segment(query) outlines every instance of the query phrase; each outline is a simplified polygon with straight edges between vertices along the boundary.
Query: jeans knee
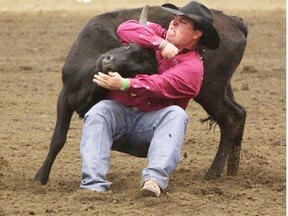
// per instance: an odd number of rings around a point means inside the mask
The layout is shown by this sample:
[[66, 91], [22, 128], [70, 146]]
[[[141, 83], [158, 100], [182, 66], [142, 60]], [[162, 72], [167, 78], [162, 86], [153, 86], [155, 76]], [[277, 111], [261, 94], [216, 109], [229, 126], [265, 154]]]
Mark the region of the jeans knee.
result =
[[188, 119], [189, 119], [187, 114], [185, 110], [184, 111], [181, 107], [174, 105], [169, 107], [168, 108], [169, 112], [168, 112], [171, 117], [172, 118], [176, 120], [178, 120], [185, 123], [186, 125], [188, 121]]

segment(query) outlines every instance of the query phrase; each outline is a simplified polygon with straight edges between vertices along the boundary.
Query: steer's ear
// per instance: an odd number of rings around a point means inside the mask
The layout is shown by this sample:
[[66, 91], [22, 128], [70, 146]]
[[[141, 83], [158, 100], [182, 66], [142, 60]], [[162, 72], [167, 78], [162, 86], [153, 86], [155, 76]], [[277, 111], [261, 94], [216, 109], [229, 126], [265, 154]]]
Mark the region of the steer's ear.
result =
[[139, 20], [139, 23], [144, 26], [146, 26], [146, 24], [148, 20], [148, 15], [149, 5], [147, 5], [143, 7]]

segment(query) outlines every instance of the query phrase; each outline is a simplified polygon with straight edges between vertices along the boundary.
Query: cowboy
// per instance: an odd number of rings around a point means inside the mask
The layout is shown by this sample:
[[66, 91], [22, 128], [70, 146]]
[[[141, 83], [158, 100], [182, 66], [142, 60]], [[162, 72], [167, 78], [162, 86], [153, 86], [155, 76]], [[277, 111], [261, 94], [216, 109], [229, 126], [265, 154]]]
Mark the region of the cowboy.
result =
[[185, 111], [190, 99], [198, 95], [202, 81], [204, 69], [199, 50], [202, 46], [212, 49], [216, 49], [220, 42], [218, 33], [213, 24], [213, 15], [209, 9], [202, 4], [195, 1], [191, 1], [183, 7], [179, 8], [172, 4], [161, 5], [163, 9], [174, 14], [174, 18], [170, 23], [168, 30], [155, 23], [148, 22], [146, 27], [133, 20], [129, 20], [119, 26], [117, 33], [122, 43], [135, 43], [142, 47], [154, 49], [158, 65], [158, 73], [150, 76], [146, 75], [138, 75], [134, 78], [123, 78], [116, 72], [110, 72], [106, 74], [100, 72], [94, 76], [93, 82], [102, 87], [110, 90], [106, 99], [93, 106], [85, 115], [83, 129], [83, 134], [81, 142], [82, 174], [81, 188], [99, 192], [105, 192], [109, 190], [112, 183], [107, 180], [106, 175], [110, 167], [110, 149], [142, 157], [147, 156], [148, 162], [147, 167], [143, 170], [141, 178], [141, 191], [143, 195], [159, 197], [162, 191], [167, 189], [169, 181], [169, 176], [179, 161], [181, 148], [183, 141], [188, 120], [188, 116]]

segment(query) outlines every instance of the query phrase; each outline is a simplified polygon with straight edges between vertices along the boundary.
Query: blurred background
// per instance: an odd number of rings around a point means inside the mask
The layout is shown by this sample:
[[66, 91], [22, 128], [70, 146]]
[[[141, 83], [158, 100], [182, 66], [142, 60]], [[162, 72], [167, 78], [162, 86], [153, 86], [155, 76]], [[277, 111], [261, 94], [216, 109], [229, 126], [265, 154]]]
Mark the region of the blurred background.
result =
[[[189, 1], [185, 0], [144, 0], [127, 0], [123, 1], [115, 0], [54, 0], [0, 0], [0, 11], [21, 11], [62, 10], [94, 10], [99, 11], [114, 9], [130, 8], [137, 7], [141, 7], [146, 4], [153, 5], [160, 5], [164, 3], [172, 3], [178, 6], [183, 6]], [[221, 10], [229, 11], [249, 9], [253, 10], [282, 9], [286, 8], [285, 1], [286, 0], [228, 0], [230, 1], [224, 0], [204, 0], [200, 1], [208, 6], [208, 7]]]

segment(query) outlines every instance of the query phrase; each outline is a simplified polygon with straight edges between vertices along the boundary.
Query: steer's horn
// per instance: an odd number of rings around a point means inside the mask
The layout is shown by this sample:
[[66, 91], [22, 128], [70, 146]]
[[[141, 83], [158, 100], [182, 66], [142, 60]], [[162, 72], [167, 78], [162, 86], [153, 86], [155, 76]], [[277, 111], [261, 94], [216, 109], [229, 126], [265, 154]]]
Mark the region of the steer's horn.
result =
[[143, 7], [140, 17], [139, 22], [140, 24], [146, 26], [146, 25], [148, 18], [148, 13], [149, 5], [147, 5]]

